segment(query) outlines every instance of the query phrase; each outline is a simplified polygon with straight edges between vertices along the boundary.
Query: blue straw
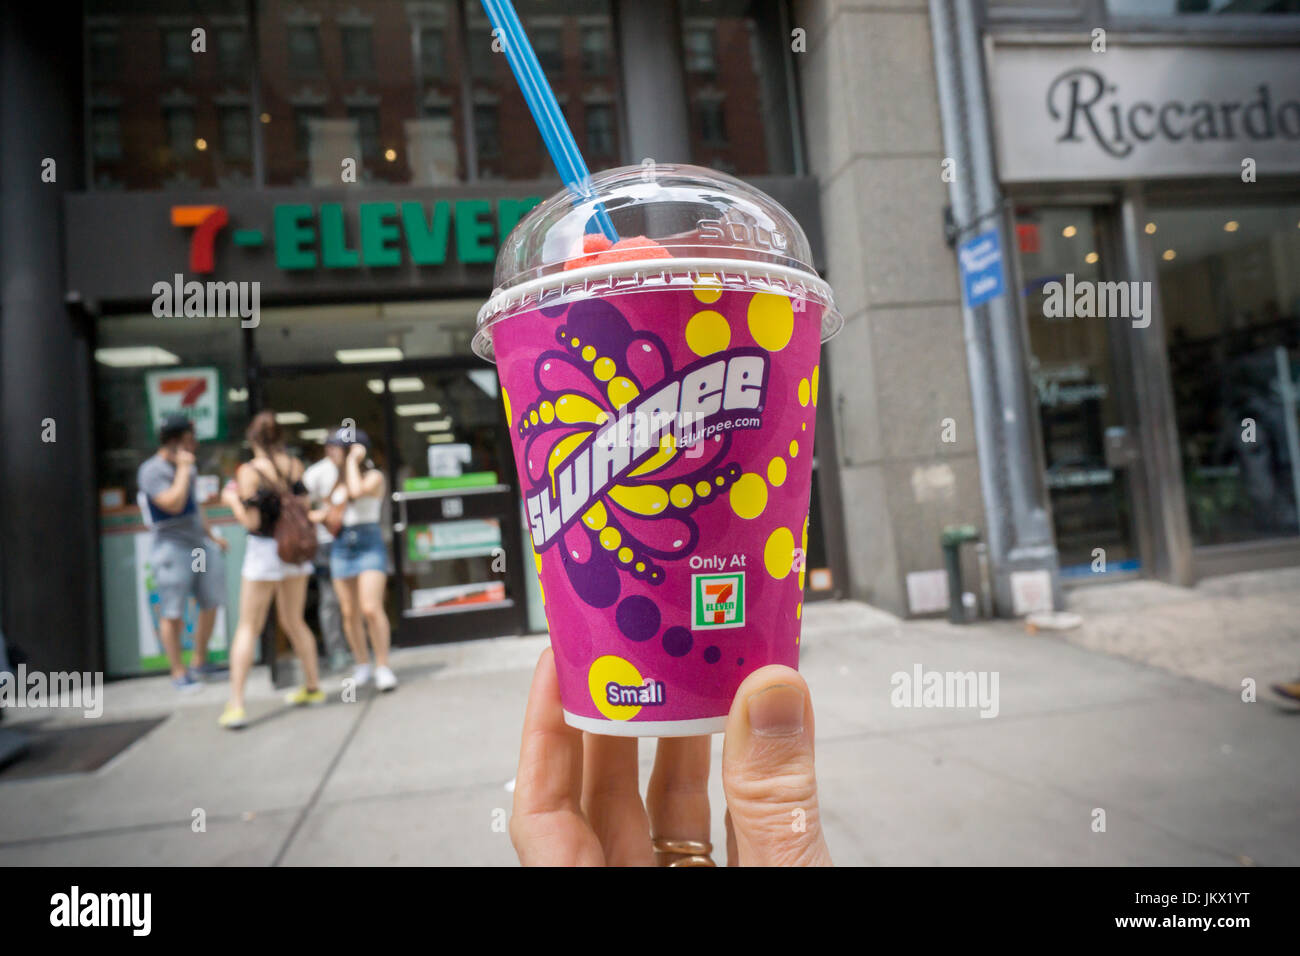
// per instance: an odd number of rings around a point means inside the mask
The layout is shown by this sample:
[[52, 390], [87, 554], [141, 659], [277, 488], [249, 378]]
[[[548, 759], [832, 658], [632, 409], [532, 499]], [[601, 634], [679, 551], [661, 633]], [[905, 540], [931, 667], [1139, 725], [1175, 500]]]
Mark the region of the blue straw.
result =
[[[507, 59], [561, 179], [571, 191], [581, 198], [590, 197], [590, 174], [557, 101], [523, 29], [520, 19], [510, 0], [482, 0], [482, 4], [491, 23], [500, 33]], [[603, 204], [596, 204], [594, 218], [601, 232], [612, 242], [618, 241], [619, 237]]]

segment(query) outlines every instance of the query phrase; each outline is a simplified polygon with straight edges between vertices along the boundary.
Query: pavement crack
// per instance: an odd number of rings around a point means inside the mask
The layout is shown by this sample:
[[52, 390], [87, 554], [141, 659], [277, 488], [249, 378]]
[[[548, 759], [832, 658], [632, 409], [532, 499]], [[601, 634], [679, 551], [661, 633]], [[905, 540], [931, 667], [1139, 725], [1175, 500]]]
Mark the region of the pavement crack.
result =
[[270, 865], [272, 867], [279, 867], [296, 838], [307, 817], [318, 804], [325, 787], [351, 743], [365, 718], [375, 698], [373, 694], [365, 702], [360, 713], [349, 730], [306, 803], [302, 807]]

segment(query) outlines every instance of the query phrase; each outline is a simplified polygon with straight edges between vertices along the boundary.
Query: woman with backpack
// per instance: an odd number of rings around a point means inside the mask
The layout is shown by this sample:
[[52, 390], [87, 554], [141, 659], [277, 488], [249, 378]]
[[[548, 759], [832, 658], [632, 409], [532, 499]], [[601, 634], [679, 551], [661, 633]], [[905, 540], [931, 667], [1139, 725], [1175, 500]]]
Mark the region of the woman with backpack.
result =
[[323, 704], [326, 697], [319, 687], [315, 638], [304, 618], [308, 579], [313, 570], [311, 558], [316, 546], [315, 532], [307, 516], [305, 501], [307, 492], [301, 481], [304, 464], [286, 451], [273, 411], [258, 412], [245, 433], [254, 457], [239, 467], [234, 481], [228, 483], [221, 497], [248, 532], [242, 571], [239, 617], [230, 652], [231, 698], [218, 721], [220, 726], [233, 730], [247, 725], [243, 691], [253, 662], [255, 645], [274, 600], [278, 619], [302, 665], [305, 684], [288, 695], [285, 701], [294, 705]]

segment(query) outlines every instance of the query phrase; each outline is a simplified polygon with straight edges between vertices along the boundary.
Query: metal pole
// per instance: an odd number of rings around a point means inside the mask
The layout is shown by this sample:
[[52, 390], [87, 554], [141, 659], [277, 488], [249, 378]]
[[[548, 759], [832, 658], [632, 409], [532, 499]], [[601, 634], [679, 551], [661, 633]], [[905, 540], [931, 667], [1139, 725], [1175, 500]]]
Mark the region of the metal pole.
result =
[[[963, 300], [962, 316], [981, 488], [986, 514], [985, 536], [994, 567], [1001, 566], [1007, 553], [1007, 532], [1010, 522], [1004, 509], [1001, 490], [999, 440], [995, 391], [984, 332], [975, 313]], [[971, 221], [975, 215], [966, 172], [970, 166], [962, 119], [963, 109], [960, 83], [956, 73], [957, 54], [952, 29], [950, 4], [945, 0], [930, 0], [931, 26], [942, 129], [948, 157], [954, 161], [954, 176], [948, 186], [954, 218], [961, 222]]]
[[[1055, 605], [1060, 606], [1058, 560], [1046, 504], [1046, 492], [1037, 462], [1034, 409], [1026, 373], [1027, 336], [1019, 306], [1019, 290], [1009, 285], [1003, 294], [974, 309], [962, 304], [981, 481], [986, 511], [986, 535], [994, 580], [995, 608], [1000, 614], [1012, 613], [1011, 575], [1014, 571], [1048, 570]], [[953, 181], [949, 184], [953, 215], [959, 230], [966, 231], [986, 220], [998, 233], [1008, 277], [1011, 243], [993, 156], [991, 127], [985, 92], [980, 34], [973, 4], [962, 0], [929, 0], [941, 118], [946, 148], [954, 163]]]

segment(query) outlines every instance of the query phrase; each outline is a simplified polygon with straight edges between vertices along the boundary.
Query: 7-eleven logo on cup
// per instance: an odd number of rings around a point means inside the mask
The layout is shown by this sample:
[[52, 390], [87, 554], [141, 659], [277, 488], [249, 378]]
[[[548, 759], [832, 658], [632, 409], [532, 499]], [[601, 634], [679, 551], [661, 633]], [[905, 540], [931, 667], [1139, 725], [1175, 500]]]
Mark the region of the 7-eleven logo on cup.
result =
[[724, 628], [741, 626], [745, 623], [744, 600], [744, 572], [732, 574], [698, 574], [692, 576], [692, 629]]

